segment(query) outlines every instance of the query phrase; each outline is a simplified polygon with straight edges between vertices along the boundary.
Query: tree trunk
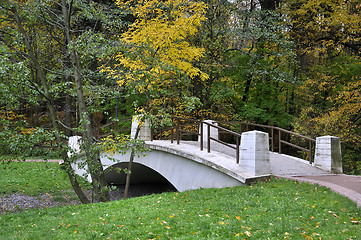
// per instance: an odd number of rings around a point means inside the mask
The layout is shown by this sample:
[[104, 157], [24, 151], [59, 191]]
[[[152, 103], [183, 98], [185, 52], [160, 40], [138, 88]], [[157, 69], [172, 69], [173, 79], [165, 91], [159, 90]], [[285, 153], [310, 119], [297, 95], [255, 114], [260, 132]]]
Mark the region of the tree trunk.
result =
[[[132, 149], [128, 166], [128, 170], [127, 174], [125, 187], [124, 191], [124, 195], [123, 198], [126, 199], [128, 198], [128, 194], [129, 190], [130, 182], [132, 167], [135, 155], [135, 151], [136, 150]], [[140, 130], [140, 125], [138, 121], [138, 124], [135, 135], [134, 140], [137, 140]]]
[[275, 10], [279, 7], [280, 1], [281, 0], [262, 0], [260, 1], [261, 7], [261, 9], [264, 10]]
[[[52, 126], [55, 132], [56, 140], [58, 145], [61, 146], [64, 144], [59, 134], [59, 129], [57, 121], [57, 117], [52, 97], [51, 97], [47, 80], [35, 53], [26, 31], [23, 27], [21, 19], [16, 8], [12, 6], [13, 17], [23, 38], [24, 43], [31, 61], [37, 71], [37, 73], [41, 82], [41, 85], [43, 89], [42, 94], [46, 98], [47, 102], [47, 106], [49, 110]], [[82, 203], [89, 203], [89, 201], [84, 193], [81, 189], [79, 183], [78, 183], [73, 170], [70, 166], [70, 161], [67, 155], [66, 150], [63, 150], [62, 154], [67, 173], [74, 189], [79, 198]], [[7, 0], [8, 5], [11, 6], [12, 4]], [[39, 88], [39, 92], [41, 91]]]
[[[85, 98], [83, 92], [83, 79], [80, 71], [81, 67], [79, 61], [78, 56], [74, 48], [71, 52], [71, 60], [73, 67], [74, 73], [74, 78], [76, 85], [77, 103], [79, 108], [80, 120], [81, 124], [83, 125], [85, 130], [83, 135], [84, 147], [85, 152], [87, 160], [87, 164], [92, 180], [93, 187], [95, 194], [96, 201], [109, 201], [109, 196], [107, 191], [104, 191], [107, 186], [106, 180], [105, 180], [103, 167], [100, 160], [100, 155], [98, 151], [92, 151], [91, 149], [94, 144], [94, 137], [91, 122], [90, 116], [86, 106]], [[66, 0], [61, 0], [64, 24], [64, 31], [68, 42], [71, 43], [73, 38], [71, 34], [70, 17]]]
[[248, 80], [247, 78], [245, 89], [242, 97], [242, 102], [245, 103], [247, 102], [248, 98], [248, 96], [252, 80], [251, 76], [248, 76]]

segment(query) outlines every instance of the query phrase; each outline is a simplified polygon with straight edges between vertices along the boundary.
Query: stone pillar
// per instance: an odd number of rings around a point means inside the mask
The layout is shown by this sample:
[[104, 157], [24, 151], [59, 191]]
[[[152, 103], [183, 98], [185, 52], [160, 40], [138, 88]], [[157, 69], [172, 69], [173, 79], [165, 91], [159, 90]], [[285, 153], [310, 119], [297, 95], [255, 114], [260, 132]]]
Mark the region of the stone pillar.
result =
[[341, 173], [343, 172], [342, 167], [342, 162], [341, 147], [340, 138], [332, 136], [323, 136], [321, 137], [317, 137], [316, 140], [315, 158], [314, 162], [314, 166], [315, 166], [324, 170], [329, 171], [332, 173]]
[[263, 132], [259, 131], [250, 131], [248, 132], [243, 132], [241, 137], [240, 156], [240, 161], [239, 163], [244, 170], [249, 173], [255, 176], [270, 175], [271, 173], [270, 163], [269, 144], [269, 140], [268, 133]]
[[[207, 142], [208, 134], [208, 125], [201, 122], [200, 125], [203, 124], [203, 141], [204, 143]], [[218, 131], [218, 129], [211, 126], [210, 129], [210, 137], [217, 139], [219, 138]], [[213, 124], [214, 120], [205, 120], [202, 122], [206, 122], [218, 126], [218, 123], [214, 123]], [[199, 132], [201, 135], [201, 125], [199, 128]], [[200, 141], [200, 136], [199, 134], [198, 141]]]
[[[151, 141], [151, 131], [150, 124], [148, 119], [145, 119], [142, 123], [140, 129], [140, 131], [138, 137], [139, 140], [150, 141]], [[134, 139], [135, 137], [135, 135], [139, 121], [139, 120], [141, 116], [139, 115], [135, 115], [137, 116], [133, 116], [133, 118], [131, 128], [131, 138]]]
[[69, 138], [68, 145], [72, 151], [68, 151], [68, 157], [70, 157], [74, 154], [79, 154], [80, 152], [80, 146], [82, 139], [81, 141], [82, 137], [80, 136], [72, 136], [70, 137]]

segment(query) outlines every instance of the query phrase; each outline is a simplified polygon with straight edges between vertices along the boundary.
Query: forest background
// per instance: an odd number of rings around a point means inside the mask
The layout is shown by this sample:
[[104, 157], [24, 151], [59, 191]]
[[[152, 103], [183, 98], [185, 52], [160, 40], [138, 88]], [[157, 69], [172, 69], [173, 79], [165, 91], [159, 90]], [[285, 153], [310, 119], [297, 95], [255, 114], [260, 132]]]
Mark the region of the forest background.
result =
[[[0, 0], [0, 154], [4, 156], [14, 155], [29, 156], [46, 155], [52, 146], [70, 164], [64, 145], [68, 136], [81, 133], [85, 141], [84, 149], [89, 153], [87, 159], [94, 162], [93, 177], [100, 201], [105, 201], [107, 197], [101, 194], [103, 183], [101, 166], [97, 165], [96, 129], [105, 124], [141, 113], [156, 116], [176, 116], [220, 120], [235, 120], [282, 127], [313, 138], [325, 135], [341, 136], [344, 173], [361, 174], [361, 111], [361, 13], [361, 4], [356, 0], [241, 0], [170, 1], [57, 0]], [[68, 173], [74, 188], [77, 184], [70, 169]]]

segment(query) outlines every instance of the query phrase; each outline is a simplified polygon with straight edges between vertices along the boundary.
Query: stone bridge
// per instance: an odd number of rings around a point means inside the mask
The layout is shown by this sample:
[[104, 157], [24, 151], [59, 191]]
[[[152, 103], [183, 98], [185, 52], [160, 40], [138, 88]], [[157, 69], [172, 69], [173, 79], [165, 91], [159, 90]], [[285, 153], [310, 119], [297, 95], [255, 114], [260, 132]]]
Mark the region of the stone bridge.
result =
[[[168, 140], [151, 140], [151, 133], [148, 124], [142, 124], [139, 138], [145, 141], [146, 147], [150, 150], [143, 156], [135, 156], [131, 179], [131, 183], [146, 183], [169, 182], [176, 190], [181, 191], [202, 188], [219, 188], [236, 186], [248, 184], [263, 178], [267, 178], [272, 175], [297, 176], [320, 174], [341, 173], [342, 169], [340, 145], [340, 139], [330, 136], [316, 138], [315, 159], [312, 164], [302, 159], [270, 151], [268, 133], [255, 130], [244, 132], [239, 136], [240, 140], [239, 144], [225, 145], [218, 141], [218, 132], [220, 128], [210, 122], [200, 122], [208, 127], [200, 127], [199, 141], [181, 141], [175, 142]], [[123, 170], [128, 167], [130, 152], [124, 154], [116, 153], [110, 154], [102, 153], [100, 157], [106, 172], [106, 178], [109, 184], [125, 184], [125, 174]], [[75, 151], [79, 151], [79, 136], [70, 137], [69, 144]], [[86, 169], [79, 168], [77, 163], [72, 165], [77, 174], [86, 176], [90, 182], [90, 178], [86, 173]], [[132, 133], [133, 137], [138, 123], [135, 118], [132, 125]], [[77, 162], [81, 162], [81, 156]]]

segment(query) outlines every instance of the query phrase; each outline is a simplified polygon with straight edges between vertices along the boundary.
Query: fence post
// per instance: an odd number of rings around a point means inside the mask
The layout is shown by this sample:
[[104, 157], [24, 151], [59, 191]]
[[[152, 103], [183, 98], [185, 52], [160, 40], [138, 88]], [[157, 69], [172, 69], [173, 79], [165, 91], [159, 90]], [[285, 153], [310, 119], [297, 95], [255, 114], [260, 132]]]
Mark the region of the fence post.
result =
[[269, 128], [271, 129], [271, 151], [274, 152], [274, 128], [273, 127]]
[[175, 142], [174, 141], [174, 130], [175, 129], [171, 128], [171, 143]]
[[282, 153], [281, 146], [281, 130], [279, 130], [279, 134], [278, 138], [279, 142], [279, 153], [281, 154]]
[[239, 156], [240, 154], [239, 155], [240, 147], [240, 139], [239, 138], [241, 137], [236, 136], [236, 163], [239, 164]]
[[312, 143], [309, 139], [309, 163], [312, 164]]
[[[208, 128], [209, 127], [203, 128], [203, 132], [199, 134], [198, 142], [199, 140], [200, 142], [200, 138], [203, 134], [203, 142], [207, 142], [208, 140], [208, 130], [209, 132], [210, 130], [210, 137], [217, 139], [219, 139], [219, 132], [217, 128], [212, 128], [211, 127], [209, 131]], [[216, 123], [212, 123], [215, 121], [213, 120], [204, 120], [199, 124], [205, 124], [210, 125], [208, 124], [213, 124], [217, 126], [219, 125]]]
[[211, 124], [207, 123], [207, 150], [209, 154], [210, 152], [210, 125]]

